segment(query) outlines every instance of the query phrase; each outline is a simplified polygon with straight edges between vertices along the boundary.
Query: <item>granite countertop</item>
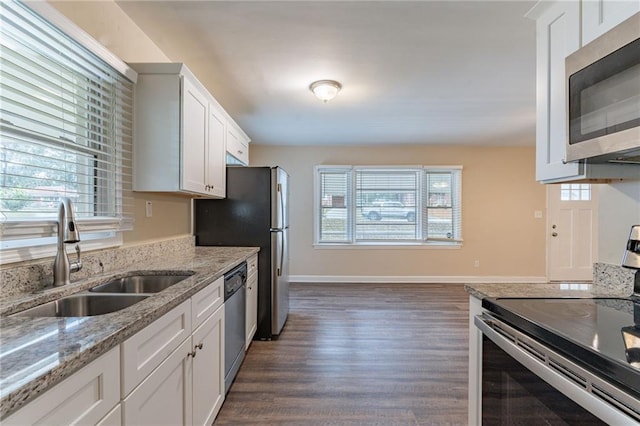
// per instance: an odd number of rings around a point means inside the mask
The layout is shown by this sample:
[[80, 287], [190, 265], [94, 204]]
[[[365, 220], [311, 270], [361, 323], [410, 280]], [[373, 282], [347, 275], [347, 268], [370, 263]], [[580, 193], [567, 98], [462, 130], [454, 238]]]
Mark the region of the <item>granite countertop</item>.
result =
[[[78, 281], [64, 287], [14, 296], [0, 300], [0, 419], [14, 411], [55, 384], [122, 342], [170, 310], [240, 263], [260, 250], [253, 247], [196, 247], [193, 251], [178, 255], [154, 258], [116, 273], [112, 272]], [[69, 294], [85, 290], [125, 273], [161, 270], [194, 271], [194, 275], [125, 309], [108, 314], [90, 317], [50, 318], [9, 317], [8, 315]]]
[[623, 289], [589, 283], [521, 283], [469, 284], [465, 285], [465, 290], [471, 295], [477, 298], [482, 299], [486, 297], [510, 297], [533, 298], [545, 297], [548, 298], [583, 298], [606, 297], [625, 297], [630, 296]]

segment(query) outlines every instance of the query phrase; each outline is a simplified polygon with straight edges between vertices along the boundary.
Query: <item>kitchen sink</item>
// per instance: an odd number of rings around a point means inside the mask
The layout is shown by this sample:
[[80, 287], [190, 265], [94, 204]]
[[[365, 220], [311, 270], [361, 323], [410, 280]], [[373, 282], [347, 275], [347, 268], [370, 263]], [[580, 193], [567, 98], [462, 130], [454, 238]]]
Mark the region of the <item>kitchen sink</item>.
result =
[[69, 296], [37, 306], [15, 314], [12, 316], [43, 317], [80, 317], [101, 315], [117, 311], [130, 306], [150, 296], [147, 295], [136, 295], [132, 294], [122, 295], [92, 294], [82, 294]]
[[135, 275], [119, 278], [94, 287], [89, 290], [90, 292], [105, 293], [157, 293], [185, 279], [189, 278], [192, 274], [183, 274], [181, 275]]

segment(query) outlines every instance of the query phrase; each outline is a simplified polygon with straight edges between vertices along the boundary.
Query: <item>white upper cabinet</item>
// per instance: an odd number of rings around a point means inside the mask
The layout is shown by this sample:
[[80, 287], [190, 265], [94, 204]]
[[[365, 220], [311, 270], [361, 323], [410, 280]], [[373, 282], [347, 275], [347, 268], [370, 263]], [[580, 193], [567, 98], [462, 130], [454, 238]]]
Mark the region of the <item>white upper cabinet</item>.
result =
[[[590, 180], [623, 178], [629, 176], [629, 169], [619, 165], [605, 164], [588, 164], [583, 161], [565, 163], [567, 130], [567, 96], [565, 66], [566, 57], [581, 48], [581, 20], [581, 7], [587, 2], [575, 0], [560, 0], [555, 2], [540, 2], [526, 16], [536, 20], [537, 97], [536, 102], [536, 179], [543, 183], [551, 183]], [[596, 3], [609, 3], [601, 0]]]
[[537, 63], [536, 137], [536, 180], [545, 181], [561, 178], [582, 178], [584, 165], [577, 163], [564, 163], [565, 154], [566, 124], [565, 94], [566, 90], [565, 77], [565, 58], [580, 47], [579, 29], [580, 25], [580, 16], [579, 3], [574, 1], [562, 1], [555, 3], [536, 19], [537, 49], [536, 53]]
[[207, 95], [198, 89], [189, 78], [182, 78], [182, 115], [181, 119], [183, 138], [181, 145], [181, 180], [180, 189], [196, 193], [206, 193], [209, 185], [207, 171], [208, 153], [208, 113], [209, 101]]
[[216, 197], [224, 198], [226, 191], [226, 174], [225, 151], [226, 144], [225, 139], [225, 130], [228, 124], [224, 110], [216, 103], [209, 103], [208, 108], [208, 140], [206, 156], [207, 160], [206, 179], [208, 183], [207, 192]]
[[598, 37], [611, 29], [636, 13], [640, 12], [640, 0], [582, 0], [582, 45], [586, 45]]
[[227, 129], [226, 152], [238, 161], [234, 161], [229, 163], [247, 165], [249, 164], [249, 143], [250, 139], [248, 137], [234, 122], [229, 122]]
[[213, 97], [183, 63], [140, 63], [131, 65], [138, 73], [138, 80], [135, 88], [134, 117], [134, 191], [177, 192], [213, 198], [225, 198], [226, 163], [225, 159], [229, 129], [248, 140], [248, 138]]

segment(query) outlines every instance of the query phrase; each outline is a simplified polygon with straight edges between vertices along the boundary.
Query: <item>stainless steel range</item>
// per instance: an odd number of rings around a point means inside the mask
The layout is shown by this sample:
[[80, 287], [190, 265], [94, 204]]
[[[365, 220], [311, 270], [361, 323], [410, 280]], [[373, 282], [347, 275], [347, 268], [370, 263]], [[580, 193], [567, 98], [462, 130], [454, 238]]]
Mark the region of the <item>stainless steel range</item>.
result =
[[[634, 293], [627, 298], [486, 298], [482, 300], [483, 314], [474, 318], [475, 325], [482, 331], [482, 424], [541, 424], [578, 425], [603, 424], [640, 424], [640, 272], [636, 271]], [[633, 226], [622, 266], [640, 268], [640, 226]]]

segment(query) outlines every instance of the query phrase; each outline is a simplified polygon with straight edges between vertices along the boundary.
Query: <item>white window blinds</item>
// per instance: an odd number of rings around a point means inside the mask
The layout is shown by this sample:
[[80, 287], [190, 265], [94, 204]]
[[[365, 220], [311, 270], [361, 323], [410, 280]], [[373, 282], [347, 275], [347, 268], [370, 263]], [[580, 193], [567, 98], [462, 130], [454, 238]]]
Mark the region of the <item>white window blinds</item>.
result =
[[0, 2], [1, 19], [0, 28], [0, 175], [2, 239], [30, 239], [55, 235], [51, 221], [56, 219], [58, 202], [61, 197], [71, 198], [75, 206], [77, 218], [81, 232], [114, 232], [132, 228], [131, 164], [133, 83], [100, 58], [53, 26], [21, 3], [13, 1]]
[[458, 244], [462, 241], [461, 198], [461, 167], [392, 167], [316, 166], [317, 198], [316, 242], [353, 244], [366, 243], [385, 244], [410, 243]]

